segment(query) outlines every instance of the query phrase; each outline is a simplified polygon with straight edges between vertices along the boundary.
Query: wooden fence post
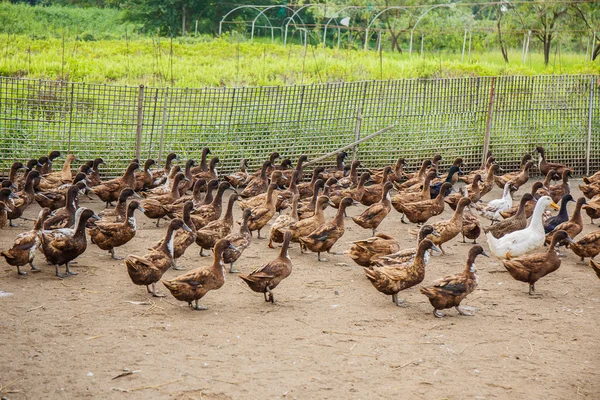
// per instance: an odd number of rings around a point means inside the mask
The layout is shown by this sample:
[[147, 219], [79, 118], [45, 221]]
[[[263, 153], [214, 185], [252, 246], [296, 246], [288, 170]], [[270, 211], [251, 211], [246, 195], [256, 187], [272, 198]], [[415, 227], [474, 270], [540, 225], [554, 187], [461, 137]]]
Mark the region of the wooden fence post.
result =
[[486, 125], [484, 140], [483, 149], [481, 169], [485, 167], [487, 153], [489, 152], [490, 138], [492, 123], [493, 108], [495, 96], [495, 87], [496, 77], [491, 77], [491, 84], [489, 100], [488, 105]]
[[69, 112], [69, 118], [68, 135], [68, 139], [67, 154], [71, 153], [71, 147], [72, 125], [73, 112], [74, 94], [74, 83], [71, 83], [71, 91], [70, 95], [71, 95], [70, 101]]
[[140, 85], [139, 88], [138, 104], [137, 111], [137, 118], [136, 141], [136, 158], [140, 159], [141, 151], [142, 132], [143, 122], [143, 109], [144, 89], [144, 85]]
[[586, 175], [589, 176], [590, 172], [591, 143], [592, 137], [592, 125], [593, 113], [594, 91], [594, 77], [591, 77], [590, 80], [589, 104], [588, 119], [588, 131], [586, 151]]
[[165, 125], [166, 121], [167, 111], [167, 103], [169, 92], [169, 88], [165, 88], [164, 98], [163, 111], [162, 116], [161, 129], [159, 146], [158, 161], [159, 165], [162, 161], [162, 157], [164, 142]]

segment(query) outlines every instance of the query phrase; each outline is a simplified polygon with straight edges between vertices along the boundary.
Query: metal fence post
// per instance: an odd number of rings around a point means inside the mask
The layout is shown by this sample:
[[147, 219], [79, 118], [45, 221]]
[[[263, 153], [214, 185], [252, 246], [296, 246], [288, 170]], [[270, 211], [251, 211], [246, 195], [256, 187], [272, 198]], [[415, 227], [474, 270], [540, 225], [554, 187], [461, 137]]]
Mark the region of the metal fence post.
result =
[[[358, 111], [356, 119], [355, 131], [355, 135], [354, 140], [356, 143], [360, 139], [360, 135], [362, 119], [362, 108], [359, 108]], [[354, 162], [357, 158], [358, 148], [358, 144], [355, 144], [353, 150], [353, 160]]]
[[68, 109], [69, 115], [68, 137], [68, 141], [67, 152], [68, 154], [71, 153], [71, 145], [72, 123], [73, 114], [74, 92], [74, 83], [71, 83], [71, 96], [69, 110]]
[[164, 98], [163, 111], [162, 116], [161, 129], [159, 146], [158, 161], [159, 165], [162, 161], [162, 157], [164, 142], [165, 126], [166, 122], [167, 110], [167, 102], [169, 93], [169, 89], [167, 88], [165, 89]]
[[142, 132], [143, 120], [143, 109], [144, 89], [144, 85], [140, 85], [139, 88], [138, 104], [137, 109], [137, 118], [136, 141], [136, 158], [140, 159], [141, 151]]
[[490, 138], [491, 129], [492, 125], [492, 119], [494, 102], [495, 96], [495, 87], [496, 77], [491, 77], [491, 85], [488, 106], [486, 124], [484, 140], [483, 147], [482, 161], [481, 168], [485, 167], [487, 153], [489, 152]]
[[590, 172], [590, 161], [591, 151], [592, 129], [593, 110], [594, 94], [594, 77], [591, 77], [590, 80], [589, 104], [588, 119], [588, 132], [586, 152], [586, 175], [589, 176]]

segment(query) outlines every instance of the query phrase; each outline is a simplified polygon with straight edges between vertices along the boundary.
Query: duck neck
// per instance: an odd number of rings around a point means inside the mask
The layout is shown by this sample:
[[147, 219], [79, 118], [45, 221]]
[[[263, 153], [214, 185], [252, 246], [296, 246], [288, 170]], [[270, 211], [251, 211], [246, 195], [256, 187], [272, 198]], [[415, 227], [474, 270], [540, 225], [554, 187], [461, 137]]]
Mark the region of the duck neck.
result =
[[568, 203], [568, 201], [564, 200], [561, 201], [561, 206], [559, 211], [559, 215], [564, 217], [568, 215], [567, 207]]
[[35, 223], [33, 230], [35, 231], [39, 231], [43, 230], [43, 225], [45, 214], [42, 212], [36, 220]]
[[195, 233], [196, 231], [196, 227], [192, 219], [191, 218], [191, 212], [192, 208], [188, 207], [185, 207], [183, 213], [183, 220], [186, 225]]
[[130, 188], [135, 189], [135, 178], [134, 169], [132, 168], [128, 168], [125, 172], [123, 178], [123, 180]]
[[[299, 219], [297, 210], [298, 208], [298, 197], [296, 197], [293, 199], [292, 208], [290, 214], [290, 215], [293, 219], [297, 220]], [[315, 214], [316, 212], [316, 207], [315, 209]]]
[[519, 216], [519, 217], [525, 214], [525, 212], [527, 201], [522, 199], [519, 204], [517, 211], [515, 214], [515, 216]]
[[545, 152], [543, 151], [539, 151], [538, 160], [538, 168], [542, 166], [541, 165], [546, 163], [545, 156]]
[[169, 226], [163, 240], [160, 248], [161, 252], [167, 254], [172, 258], [173, 258], [174, 252], [174, 246], [173, 242], [174, 236], [174, 229], [170, 226]]
[[250, 234], [250, 231], [248, 225], [248, 219], [249, 219], [251, 215], [245, 215], [243, 219], [242, 224], [240, 227], [240, 233], [243, 234]]
[[462, 221], [463, 217], [464, 209], [466, 206], [464, 203], [462, 204], [459, 202], [451, 218], [451, 221]]
[[16, 181], [16, 176], [19, 169], [15, 166], [12, 166], [10, 172], [9, 176], [9, 180], [14, 184]]
[[81, 237], [85, 238], [86, 232], [86, 225], [87, 219], [85, 219], [81, 218], [81, 213], [78, 218], [75, 222], [75, 236]]
[[343, 229], [344, 225], [344, 215], [346, 207], [343, 203], [340, 203], [338, 210], [333, 220], [334, 223], [339, 226]]
[[510, 186], [506, 185], [504, 189], [503, 196], [502, 196], [504, 200], [507, 200], [512, 199], [510, 192]]
[[534, 227], [534, 229], [541, 230], [543, 233], [542, 215], [544, 211], [544, 209], [540, 203], [538, 202], [535, 207], [531, 218], [530, 227]]
[[291, 181], [289, 185], [288, 190], [293, 194], [298, 194], [297, 183], [298, 178], [297, 177], [303, 175], [300, 173], [296, 175], [293, 174], [291, 178]]
[[275, 203], [273, 199], [274, 190], [275, 188], [271, 185], [270, 184], [267, 190], [267, 198], [266, 203], [267, 207], [274, 207]]
[[570, 221], [571, 222], [578, 224], [579, 226], [583, 226], [583, 221], [581, 213], [581, 209], [584, 203], [579, 201], [577, 201], [576, 206], [571, 216]]
[[65, 207], [65, 209], [70, 210], [68, 211], [73, 212], [77, 209], [75, 204], [77, 199], [77, 191], [75, 191], [69, 190], [67, 193], [67, 197]]
[[115, 213], [116, 211], [117, 215], [121, 215], [126, 214], [127, 200], [127, 196], [120, 196], [118, 200], [115, 209]]
[[207, 189], [206, 195], [202, 203], [203, 205], [207, 205], [212, 203], [214, 199], [213, 195], [213, 191], [214, 189], [209, 185]]
[[223, 250], [219, 248], [220, 249], [215, 249], [214, 254], [213, 263], [211, 267], [212, 267], [213, 271], [218, 272], [216, 273], [224, 272], [223, 255]]
[[24, 190], [28, 195], [33, 196], [34, 196], [34, 183], [35, 179], [30, 176], [28, 176], [26, 180], [26, 184], [25, 185]]
[[171, 187], [170, 194], [172, 198], [176, 200], [177, 199], [180, 197], [179, 186], [182, 179], [174, 179]]
[[186, 163], [185, 171], [184, 174], [186, 177], [186, 178], [190, 179], [190, 182], [193, 178], [193, 176], [191, 171], [192, 165], [191, 163]]
[[351, 166], [350, 175], [350, 179], [353, 184], [356, 184], [357, 180], [357, 164], [354, 164], [354, 162]]
[[289, 257], [288, 252], [290, 244], [290, 240], [288, 239], [289, 240], [284, 239], [284, 241], [281, 250], [280, 249], [279, 259], [284, 260], [289, 260]]
[[398, 159], [395, 166], [394, 171], [396, 175], [397, 178], [399, 178], [403, 175], [404, 167], [404, 162], [402, 159]]
[[440, 187], [440, 190], [436, 198], [437, 203], [439, 204], [443, 204], [444, 202], [445, 193], [443, 193], [447, 190], [442, 187]]
[[429, 249], [424, 246], [420, 245], [419, 246], [417, 250], [415, 258], [413, 262], [413, 266], [416, 266], [418, 270], [424, 270], [425, 266], [425, 254], [427, 250]]
[[546, 176], [543, 182], [543, 186], [548, 187], [549, 187], [550, 183], [552, 179], [552, 174], [549, 172]]
[[202, 153], [200, 165], [200, 169], [204, 172], [208, 171], [207, 161], [207, 155], [208, 153], [206, 149], [202, 151]]
[[417, 175], [417, 177], [419, 180], [423, 180], [425, 175], [425, 172], [427, 168], [427, 164], [424, 162], [421, 167]]
[[68, 157], [63, 165], [62, 169], [62, 173], [65, 175], [69, 174], [70, 177], [71, 173], [71, 159], [72, 158]]
[[494, 183], [494, 174], [493, 163], [488, 169], [487, 173], [486, 182], [487, 185], [493, 185]]
[[339, 155], [337, 159], [337, 167], [338, 171], [342, 171], [343, 172], [345, 167], [344, 160], [344, 156]]
[[167, 157], [166, 162], [164, 168], [164, 174], [168, 176], [171, 170], [172, 163], [172, 159], [171, 157]]
[[217, 193], [214, 198], [211, 204], [214, 206], [217, 206], [221, 204], [224, 193], [224, 192], [226, 189], [226, 187], [222, 186], [220, 186], [217, 191]]
[[431, 195], [431, 187], [430, 185], [431, 179], [429, 175], [427, 175], [423, 184], [423, 189], [422, 187], [421, 195], [423, 199], [429, 199]]
[[44, 175], [50, 173], [52, 170], [52, 162], [51, 160], [47, 160], [43, 165], [41, 172]]
[[136, 208], [128, 208], [126, 213], [126, 217], [124, 222], [123, 220], [123, 224], [126, 225], [135, 230], [136, 228], [136, 221], [134, 216]]
[[263, 164], [260, 175], [261, 179], [266, 182], [267, 180], [267, 170], [269, 166], [270, 165], [264, 164]]
[[320, 220], [322, 220], [324, 217], [324, 206], [322, 205], [317, 204], [316, 208], [315, 206], [315, 211], [314, 216], [315, 214], [315, 219]]
[[[197, 184], [194, 187], [192, 194], [192, 198], [194, 202], [199, 204], [202, 200], [201, 197], [201, 186], [203, 185]], [[207, 194], [208, 196], [208, 192], [207, 190]]]
[[227, 209], [224, 217], [222, 219], [230, 225], [233, 225], [233, 206], [236, 200], [235, 194], [230, 197], [230, 198], [228, 202]]

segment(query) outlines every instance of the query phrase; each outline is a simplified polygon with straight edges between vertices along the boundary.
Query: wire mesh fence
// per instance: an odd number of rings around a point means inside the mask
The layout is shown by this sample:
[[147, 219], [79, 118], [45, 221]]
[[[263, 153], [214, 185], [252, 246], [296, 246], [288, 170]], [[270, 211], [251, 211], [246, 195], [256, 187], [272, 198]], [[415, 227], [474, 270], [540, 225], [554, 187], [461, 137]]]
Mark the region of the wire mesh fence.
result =
[[[107, 162], [105, 177], [117, 176], [133, 157], [163, 161], [168, 153], [175, 152], [183, 159], [199, 159], [202, 147], [209, 146], [213, 155], [220, 157], [219, 171], [226, 173], [238, 167], [240, 158], [247, 158], [253, 167], [258, 167], [274, 150], [291, 159], [305, 153], [311, 159], [350, 144], [387, 126], [392, 128], [354, 148], [365, 168], [390, 164], [403, 155], [411, 167], [417, 168], [423, 158], [440, 153], [446, 166], [457, 156], [462, 156], [469, 170], [479, 168], [487, 147], [506, 170], [517, 169], [522, 155], [540, 145], [546, 147], [548, 159], [568, 164], [577, 176], [600, 170], [600, 80], [599, 76], [485, 77], [446, 79], [413, 79], [295, 86], [191, 89], [116, 86], [0, 77], [0, 174], [6, 176], [13, 161], [35, 158], [55, 150], [75, 153], [81, 161], [100, 156]], [[331, 165], [333, 157], [321, 162]]]

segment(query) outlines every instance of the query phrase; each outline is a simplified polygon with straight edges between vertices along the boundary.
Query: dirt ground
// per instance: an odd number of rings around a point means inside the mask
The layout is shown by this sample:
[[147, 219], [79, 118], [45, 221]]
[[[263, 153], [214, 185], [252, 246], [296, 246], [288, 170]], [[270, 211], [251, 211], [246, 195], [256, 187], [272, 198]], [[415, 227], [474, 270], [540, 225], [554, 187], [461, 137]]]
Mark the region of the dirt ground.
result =
[[[516, 399], [525, 397], [551, 399], [599, 398], [600, 282], [588, 265], [577, 264], [577, 257], [568, 251], [559, 270], [537, 283], [538, 296], [529, 297], [526, 284], [513, 280], [497, 259], [477, 258], [480, 285], [462, 304], [475, 308], [475, 317], [460, 316], [452, 309], [444, 319], [433, 318], [431, 304], [415, 287], [400, 294], [408, 303], [402, 309], [372, 287], [360, 268], [344, 255], [329, 256], [329, 262], [317, 263], [316, 254], [300, 254], [297, 244], [290, 251], [295, 270], [275, 291], [276, 304], [265, 303], [261, 294], [251, 292], [237, 276], [230, 273], [222, 290], [209, 293], [202, 301], [209, 311], [194, 311], [171, 296], [161, 283], [157, 287], [168, 296], [162, 299], [148, 297], [145, 288], [131, 283], [122, 261], [113, 261], [108, 253], [91, 244], [72, 269], [80, 274], [60, 281], [40, 253], [36, 259], [43, 272], [19, 279], [15, 269], [0, 261], [0, 292], [7, 292], [0, 299], [0, 393], [8, 399], [85, 398], [122, 399], [153, 398], [185, 399], [306, 398]], [[433, 257], [427, 269], [424, 286], [440, 277], [463, 270], [469, 245], [456, 238], [445, 246], [452, 255]], [[145, 217], [138, 215], [138, 235], [116, 254], [142, 254], [164, 234]], [[245, 272], [275, 257], [278, 251], [268, 249], [266, 240], [255, 240], [236, 266]], [[406, 232], [415, 226], [400, 224], [400, 215], [393, 210], [378, 231], [396, 236], [405, 248], [414, 246], [415, 239]], [[346, 233], [333, 249], [344, 252], [351, 241], [371, 236], [347, 218]], [[213, 258], [200, 258], [195, 244], [179, 262], [189, 269], [210, 264]], [[22, 227], [0, 230], [0, 249], [8, 248], [16, 234], [31, 227], [33, 222], [20, 222]], [[81, 200], [83, 204], [99, 211], [104, 207], [100, 201]], [[39, 209], [35, 204], [25, 215], [34, 218]], [[450, 208], [431, 222], [450, 217]], [[595, 229], [586, 218], [584, 234]], [[164, 275], [169, 279], [183, 272], [171, 270]], [[580, 196], [576, 180], [572, 182], [574, 197]], [[351, 208], [348, 215], [357, 215], [364, 207]], [[498, 187], [485, 200], [501, 196]], [[117, 378], [126, 369], [136, 373]], [[515, 196], [530, 190], [528, 184]], [[335, 210], [327, 209], [326, 216], [332, 216]], [[137, 306], [129, 302], [150, 302]]]

